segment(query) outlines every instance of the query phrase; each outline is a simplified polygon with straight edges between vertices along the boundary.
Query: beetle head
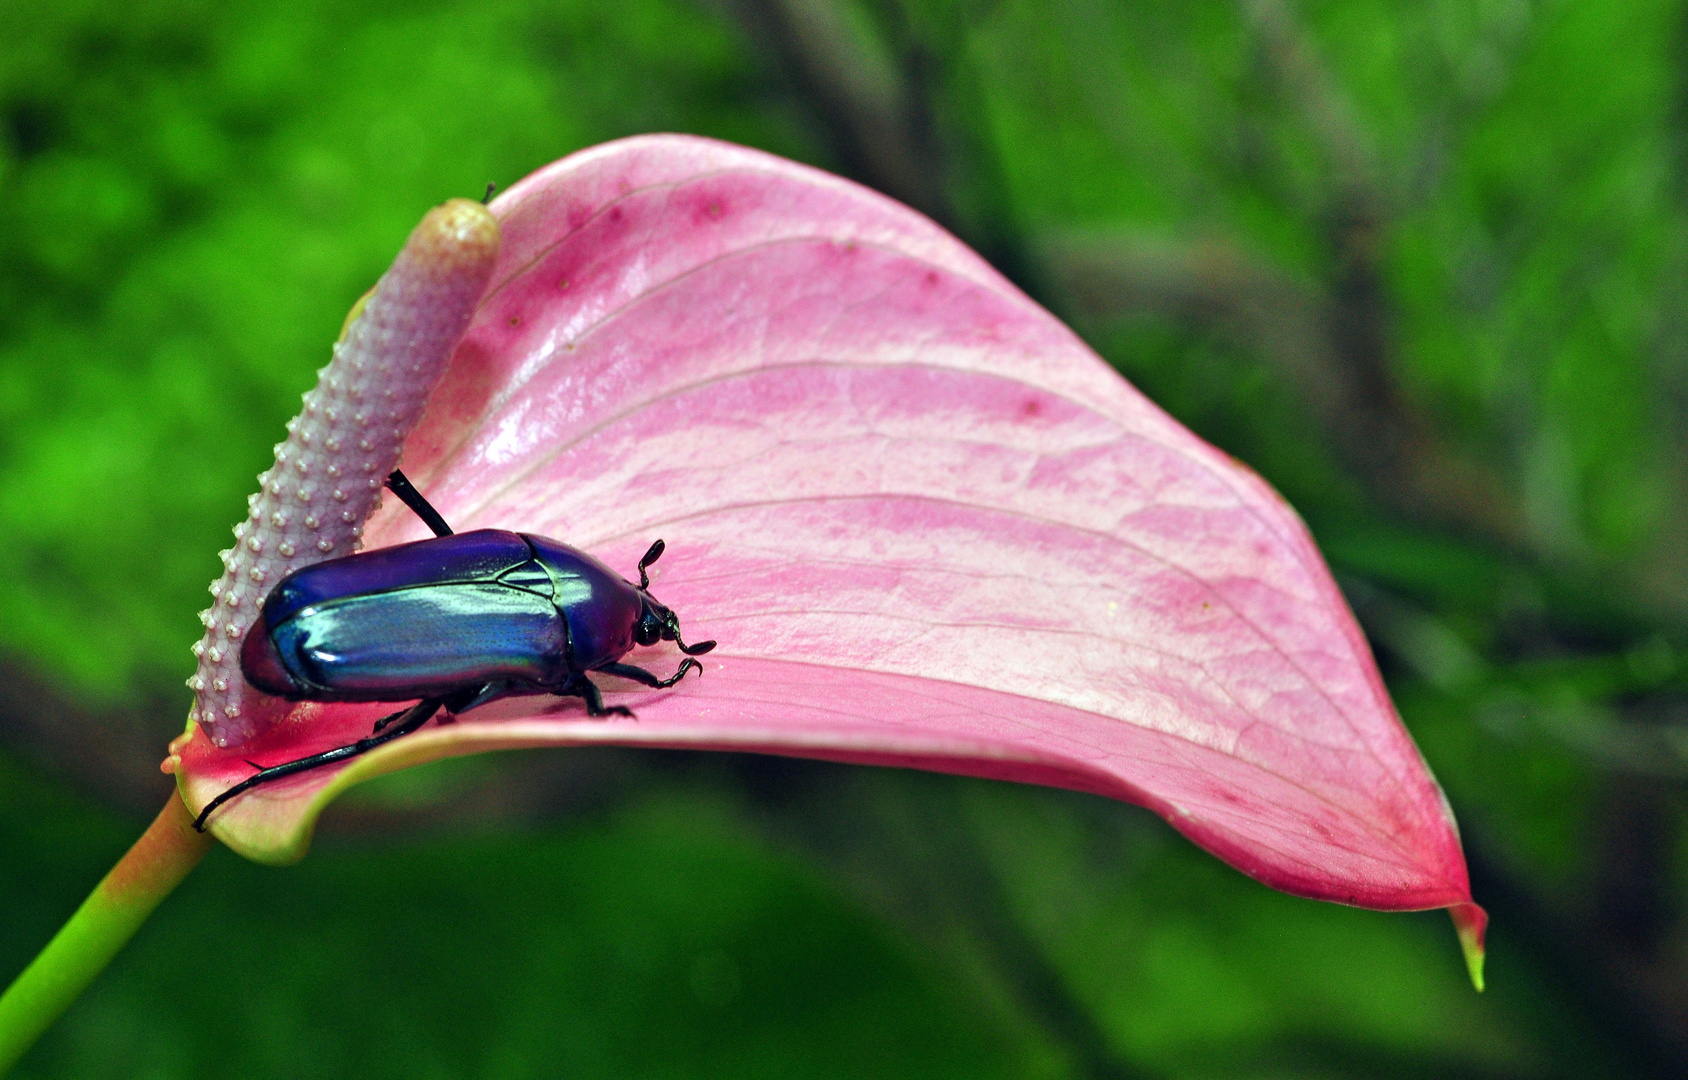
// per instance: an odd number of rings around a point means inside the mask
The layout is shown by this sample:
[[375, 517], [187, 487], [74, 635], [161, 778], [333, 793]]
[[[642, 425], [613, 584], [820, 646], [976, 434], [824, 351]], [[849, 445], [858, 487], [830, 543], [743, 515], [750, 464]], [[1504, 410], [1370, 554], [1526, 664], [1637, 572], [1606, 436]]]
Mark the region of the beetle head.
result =
[[660, 640], [674, 640], [682, 652], [690, 656], [702, 655], [713, 649], [717, 643], [713, 640], [687, 645], [681, 638], [678, 618], [672, 611], [645, 594], [640, 617], [634, 628], [634, 640], [641, 645], [654, 645]]
[[661, 638], [665, 622], [662, 616], [672, 614], [647, 598], [644, 603], [640, 617], [634, 628], [634, 638], [637, 644], [644, 646], [655, 645]]
[[661, 556], [665, 549], [664, 540], [658, 539], [649, 548], [638, 564], [640, 582], [638, 587], [642, 597], [642, 611], [634, 630], [635, 641], [641, 645], [652, 645], [661, 640], [674, 640], [684, 654], [694, 656], [709, 652], [717, 643], [712, 640], [689, 646], [680, 638], [679, 621], [673, 612], [650, 597], [647, 591], [650, 584], [647, 568]]

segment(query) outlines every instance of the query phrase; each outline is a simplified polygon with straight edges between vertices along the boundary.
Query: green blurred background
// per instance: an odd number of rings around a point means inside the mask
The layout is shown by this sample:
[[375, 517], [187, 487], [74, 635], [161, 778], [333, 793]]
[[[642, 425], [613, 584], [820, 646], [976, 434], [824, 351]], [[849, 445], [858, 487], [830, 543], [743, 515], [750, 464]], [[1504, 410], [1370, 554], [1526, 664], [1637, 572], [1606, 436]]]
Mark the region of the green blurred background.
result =
[[20, 969], [136, 834], [170, 789], [155, 767], [185, 713], [196, 615], [246, 496], [354, 299], [378, 276], [424, 209], [610, 138], [646, 131], [691, 131], [754, 145], [851, 176], [920, 208], [975, 246], [1187, 425], [1267, 475], [1312, 525], [1463, 825], [1478, 899], [1493, 913], [1489, 993], [1471, 992], [1445, 916], [1368, 913], [1274, 895], [1195, 850], [1148, 813], [1085, 796], [936, 777], [732, 756], [572, 751], [473, 759], [388, 778], [338, 804], [305, 863], [275, 871], [217, 850], [18, 1070], [24, 1077], [1679, 1077], [1688, 1054], [1688, 222], [1688, 2], [1429, 0], [1182, 4], [1145, 0], [622, 0], [486, 0], [459, 4], [358, 0], [4, 0], [0, 10], [0, 805], [0, 979]]

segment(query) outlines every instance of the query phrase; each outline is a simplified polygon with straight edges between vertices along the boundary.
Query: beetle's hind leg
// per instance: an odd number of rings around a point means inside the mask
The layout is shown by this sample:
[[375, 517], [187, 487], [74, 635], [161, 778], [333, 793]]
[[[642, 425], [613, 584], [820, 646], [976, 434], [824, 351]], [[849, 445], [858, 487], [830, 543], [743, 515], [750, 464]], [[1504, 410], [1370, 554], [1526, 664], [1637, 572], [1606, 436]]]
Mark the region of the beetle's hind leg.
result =
[[386, 716], [376, 721], [372, 727], [372, 734], [379, 734], [389, 726], [407, 716], [413, 710], [408, 709]]
[[654, 674], [637, 666], [618, 663], [605, 664], [595, 669], [604, 673], [630, 679], [651, 688], [658, 689], [669, 688], [677, 684], [690, 670], [697, 669], [701, 675], [702, 665], [694, 659], [688, 658], [682, 661], [676, 673], [666, 679], [661, 679]]
[[616, 715], [634, 718], [635, 714], [627, 706], [604, 706], [600, 690], [585, 675], [575, 675], [554, 692], [560, 696], [578, 696], [584, 698], [588, 716], [594, 718], [609, 715]]
[[375, 733], [352, 744], [278, 765], [260, 769], [256, 774], [234, 785], [217, 796], [204, 807], [195, 821], [196, 830], [203, 832], [207, 820], [213, 811], [232, 798], [263, 783], [359, 756], [385, 743], [417, 730], [436, 714], [443, 704], [441, 698], [427, 698], [408, 709], [383, 719], [375, 727]]
[[414, 486], [400, 470], [395, 469], [385, 480], [385, 486], [390, 490], [408, 507], [439, 537], [453, 535], [453, 531], [440, 514]]

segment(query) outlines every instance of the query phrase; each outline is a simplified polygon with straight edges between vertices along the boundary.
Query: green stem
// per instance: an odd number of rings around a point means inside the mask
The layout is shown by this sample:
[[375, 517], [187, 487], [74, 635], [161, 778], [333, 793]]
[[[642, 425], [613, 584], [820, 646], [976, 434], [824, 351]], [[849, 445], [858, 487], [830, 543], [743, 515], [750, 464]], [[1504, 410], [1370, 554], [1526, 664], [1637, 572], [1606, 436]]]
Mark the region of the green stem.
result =
[[0, 998], [0, 1076], [6, 1073], [105, 967], [160, 903], [201, 859], [214, 841], [194, 829], [192, 817], [174, 792], [146, 832], [104, 878], [59, 932]]

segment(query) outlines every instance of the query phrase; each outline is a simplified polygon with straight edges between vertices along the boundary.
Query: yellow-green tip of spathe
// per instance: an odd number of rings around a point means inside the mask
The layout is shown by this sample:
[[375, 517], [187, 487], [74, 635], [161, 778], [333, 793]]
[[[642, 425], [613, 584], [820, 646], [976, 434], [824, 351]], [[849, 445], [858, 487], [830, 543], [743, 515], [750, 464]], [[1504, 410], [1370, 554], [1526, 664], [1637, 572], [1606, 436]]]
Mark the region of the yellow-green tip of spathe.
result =
[[1479, 993], [1485, 989], [1484, 971], [1486, 930], [1488, 919], [1486, 912], [1474, 903], [1455, 904], [1448, 909], [1460, 941], [1472, 983]]

